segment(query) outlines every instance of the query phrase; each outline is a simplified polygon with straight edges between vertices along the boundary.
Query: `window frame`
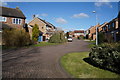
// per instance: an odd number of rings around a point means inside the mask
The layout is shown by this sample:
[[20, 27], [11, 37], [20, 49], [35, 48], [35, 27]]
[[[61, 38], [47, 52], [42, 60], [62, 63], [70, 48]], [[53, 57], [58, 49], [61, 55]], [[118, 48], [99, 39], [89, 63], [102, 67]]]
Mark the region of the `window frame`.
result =
[[22, 19], [18, 18], [12, 18], [12, 24], [17, 24], [21, 25], [22, 21]]
[[1, 17], [0, 22], [6, 22], [7, 21], [7, 17], [0, 16]]

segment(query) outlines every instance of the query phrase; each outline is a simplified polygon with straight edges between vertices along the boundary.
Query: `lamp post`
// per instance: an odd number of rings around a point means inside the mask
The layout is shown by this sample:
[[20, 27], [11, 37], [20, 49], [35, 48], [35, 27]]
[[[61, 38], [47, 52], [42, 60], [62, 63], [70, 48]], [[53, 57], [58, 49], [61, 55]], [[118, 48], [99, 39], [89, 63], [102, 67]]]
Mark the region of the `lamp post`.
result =
[[94, 14], [95, 12], [96, 18], [96, 45], [98, 45], [98, 32], [97, 29], [98, 31], [97, 23], [98, 19], [97, 16], [96, 11], [93, 11]]

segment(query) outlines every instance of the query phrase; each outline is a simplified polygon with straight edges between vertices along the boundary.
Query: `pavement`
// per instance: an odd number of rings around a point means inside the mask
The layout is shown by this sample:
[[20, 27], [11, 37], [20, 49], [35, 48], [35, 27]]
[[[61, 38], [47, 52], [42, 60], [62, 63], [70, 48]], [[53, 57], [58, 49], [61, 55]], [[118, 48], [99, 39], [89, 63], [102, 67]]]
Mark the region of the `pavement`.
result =
[[72, 76], [70, 75], [61, 67], [60, 62], [60, 58], [64, 55], [68, 53], [77, 52], [89, 51], [89, 48], [87, 48], [88, 43], [82, 40], [80, 40], [74, 39], [73, 42], [67, 42], [66, 44], [50, 46], [42, 47], [36, 47], [24, 48], [13, 50], [7, 51], [3, 51], [2, 60], [2, 77], [5, 78], [71, 78]]

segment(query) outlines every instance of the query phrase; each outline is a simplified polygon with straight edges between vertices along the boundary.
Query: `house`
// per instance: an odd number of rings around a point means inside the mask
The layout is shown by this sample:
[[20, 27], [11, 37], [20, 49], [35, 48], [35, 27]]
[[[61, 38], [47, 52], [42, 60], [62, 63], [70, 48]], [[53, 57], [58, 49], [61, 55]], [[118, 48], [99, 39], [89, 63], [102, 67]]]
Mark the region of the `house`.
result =
[[31, 37], [32, 40], [32, 28], [33, 28], [35, 24], [37, 24], [41, 33], [40, 33], [38, 41], [40, 42], [41, 41], [46, 41], [46, 39], [50, 39], [50, 38], [54, 33], [56, 31], [56, 27], [50, 23], [46, 21], [34, 16], [32, 22], [31, 20], [28, 24], [29, 33]]
[[85, 36], [84, 31], [85, 30], [75, 30], [74, 33], [74, 37], [78, 38], [77, 37]]
[[[26, 18], [22, 11], [18, 8], [20, 7], [12, 8], [4, 7], [0, 6], [0, 36], [2, 36], [2, 30], [5, 28], [13, 29], [12, 28], [22, 29], [25, 24], [25, 20]], [[2, 43], [2, 37], [0, 37], [0, 46]]]
[[109, 38], [113, 40], [114, 42], [119, 41], [120, 41], [120, 30], [119, 21], [119, 17], [118, 19], [119, 15], [117, 18], [115, 18], [108, 23], [104, 26], [102, 28], [102, 32], [104, 32], [106, 37], [109, 39]]
[[96, 27], [98, 27], [99, 29], [100, 25], [101, 24], [97, 24], [97, 25], [90, 27], [88, 30], [89, 34], [88, 32], [88, 38], [94, 40], [96, 40]]
[[[25, 24], [25, 20], [26, 18], [22, 11], [18, 8], [20, 7], [12, 8], [4, 7], [0, 7], [0, 10], [2, 10], [0, 14], [0, 22], [6, 24], [4, 25], [8, 25], [10, 27], [15, 28], [22, 29]], [[4, 28], [4, 26], [1, 27]]]

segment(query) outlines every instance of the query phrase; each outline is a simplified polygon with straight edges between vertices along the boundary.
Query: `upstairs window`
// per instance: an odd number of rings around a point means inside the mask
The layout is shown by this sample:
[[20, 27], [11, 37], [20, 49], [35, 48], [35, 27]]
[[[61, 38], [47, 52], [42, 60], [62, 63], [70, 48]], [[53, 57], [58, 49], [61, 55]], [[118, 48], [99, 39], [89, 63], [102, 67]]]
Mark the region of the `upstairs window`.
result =
[[0, 22], [6, 22], [7, 18], [5, 17], [0, 16]]
[[13, 19], [12, 23], [15, 24], [21, 24], [21, 22], [22, 20], [18, 18], [13, 18]]

